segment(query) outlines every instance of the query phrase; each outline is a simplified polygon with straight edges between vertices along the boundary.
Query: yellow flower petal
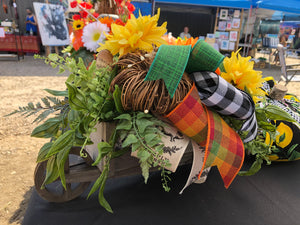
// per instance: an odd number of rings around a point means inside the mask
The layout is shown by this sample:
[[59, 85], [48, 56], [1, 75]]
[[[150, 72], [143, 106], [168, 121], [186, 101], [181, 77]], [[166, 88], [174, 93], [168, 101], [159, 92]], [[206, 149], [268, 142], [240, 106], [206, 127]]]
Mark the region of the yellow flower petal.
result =
[[248, 62], [252, 57], [242, 57], [238, 52], [232, 52], [230, 59], [226, 57], [223, 62], [224, 67], [226, 71], [221, 73], [221, 76], [227, 81], [235, 86], [240, 89], [248, 92], [252, 97], [255, 103], [259, 99], [254, 96], [263, 96], [264, 94], [261, 88], [264, 81], [262, 78], [261, 71], [257, 71], [253, 70], [254, 62]]
[[97, 50], [108, 49], [114, 55], [118, 53], [120, 56], [129, 52], [133, 52], [137, 50], [152, 51], [153, 49], [153, 45], [156, 45], [158, 47], [163, 44], [166, 44], [166, 42], [162, 37], [166, 32], [166, 22], [159, 26], [157, 25], [159, 17], [160, 11], [159, 9], [157, 15], [153, 16], [142, 16], [140, 15], [137, 19], [133, 14], [124, 27], [116, 24], [111, 24], [111, 30], [112, 34], [107, 37], [107, 41]]

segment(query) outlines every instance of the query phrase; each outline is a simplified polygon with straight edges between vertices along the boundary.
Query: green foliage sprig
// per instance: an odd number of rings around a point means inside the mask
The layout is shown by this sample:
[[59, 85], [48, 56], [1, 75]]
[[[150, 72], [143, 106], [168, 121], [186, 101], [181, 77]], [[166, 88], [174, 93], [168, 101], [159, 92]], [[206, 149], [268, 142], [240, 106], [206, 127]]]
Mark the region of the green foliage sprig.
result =
[[[42, 188], [59, 178], [64, 188], [66, 188], [66, 181], [64, 171], [64, 165], [73, 146], [81, 146], [82, 150], [87, 145], [92, 143], [90, 139], [90, 134], [95, 131], [95, 125], [100, 122], [107, 121], [113, 122], [117, 124], [115, 129], [108, 142], [102, 142], [98, 143], [98, 156], [93, 165], [96, 166], [101, 160], [104, 166], [99, 177], [94, 184], [88, 196], [99, 190], [98, 196], [99, 202], [107, 211], [112, 212], [111, 207], [104, 197], [104, 187], [109, 174], [110, 164], [111, 159], [118, 157], [131, 150], [139, 159], [143, 177], [146, 183], [149, 176], [149, 172], [152, 167], [157, 167], [161, 172], [162, 185], [165, 191], [169, 191], [170, 171], [166, 170], [170, 165], [169, 161], [163, 157], [163, 147], [161, 127], [166, 125], [164, 123], [152, 115], [141, 112], [137, 112], [125, 113], [121, 103], [121, 88], [116, 85], [113, 93], [109, 93], [109, 87], [112, 80], [117, 73], [117, 69], [105, 68], [97, 69], [95, 60], [91, 62], [87, 68], [86, 62], [79, 57], [76, 59], [68, 57], [63, 57], [55, 54], [51, 54], [47, 57], [34, 56], [43, 60], [54, 68], [59, 68], [59, 73], [64, 73], [67, 69], [70, 73], [66, 81], [66, 90], [60, 91], [46, 89], [47, 92], [56, 97], [48, 97], [41, 99], [45, 105], [29, 103], [27, 107], [22, 107], [10, 114], [21, 113], [28, 116], [41, 112], [39, 117], [34, 121], [40, 121], [45, 118], [52, 112], [58, 112], [55, 116], [48, 119], [34, 129], [31, 135], [34, 137], [45, 138], [50, 138], [49, 142], [43, 145], [38, 154], [37, 162], [47, 161], [46, 174]], [[115, 144], [121, 140], [122, 142], [122, 150], [116, 150]], [[59, 95], [65, 98], [62, 100], [58, 100]], [[85, 157], [83, 150], [80, 156]]]
[[[248, 171], [240, 171], [238, 175], [244, 176], [248, 176], [252, 175], [256, 173], [260, 170], [262, 165], [265, 160], [268, 166], [271, 162], [269, 156], [279, 151], [279, 149], [271, 143], [275, 143], [277, 134], [276, 129], [276, 125], [271, 123], [271, 121], [282, 120], [290, 122], [295, 122], [295, 120], [286, 112], [277, 106], [273, 105], [268, 105], [264, 100], [261, 104], [256, 106], [255, 112], [257, 120], [258, 128], [258, 133], [257, 137], [253, 140], [249, 142], [244, 144], [245, 148], [249, 152], [247, 153], [255, 156], [255, 160], [251, 166]], [[266, 134], [268, 133], [271, 139], [269, 144], [265, 143]], [[296, 149], [294, 145], [289, 151]], [[282, 139], [283, 137], [279, 137]]]

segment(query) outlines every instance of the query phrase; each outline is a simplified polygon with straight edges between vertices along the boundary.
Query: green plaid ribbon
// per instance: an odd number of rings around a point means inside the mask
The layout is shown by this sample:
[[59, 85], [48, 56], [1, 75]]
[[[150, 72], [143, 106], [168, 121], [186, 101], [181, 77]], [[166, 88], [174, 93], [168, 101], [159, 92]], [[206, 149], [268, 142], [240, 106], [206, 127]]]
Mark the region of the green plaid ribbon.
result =
[[[210, 45], [208, 44], [203, 40], [199, 40], [194, 47], [193, 46], [192, 52], [187, 65], [186, 71], [189, 73], [203, 71], [210, 71], [214, 72], [222, 63], [223, 60], [225, 56], [224, 56], [216, 50]], [[223, 72], [224, 69], [222, 65], [221, 71]]]
[[150, 80], [156, 80], [163, 79], [165, 83], [167, 89], [171, 98], [173, 97], [175, 92], [184, 72], [190, 55], [191, 49], [191, 45], [185, 46], [180, 46], [162, 45], [159, 49], [151, 66], [145, 78], [145, 81]]

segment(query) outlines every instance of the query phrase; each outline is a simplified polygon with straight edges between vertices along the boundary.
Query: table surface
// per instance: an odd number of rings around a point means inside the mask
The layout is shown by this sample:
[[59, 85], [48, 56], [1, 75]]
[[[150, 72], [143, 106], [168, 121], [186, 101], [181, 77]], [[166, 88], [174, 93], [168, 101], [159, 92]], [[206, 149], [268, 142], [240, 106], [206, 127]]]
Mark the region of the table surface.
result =
[[65, 203], [50, 203], [40, 198], [34, 190], [22, 225], [52, 224], [73, 225], [91, 224], [120, 225], [191, 225], [219, 225], [293, 225], [300, 224], [300, 162], [291, 162], [287, 163], [274, 163], [269, 166], [264, 166], [258, 174], [250, 177], [237, 177], [227, 191], [224, 187], [220, 176], [215, 167], [211, 171], [205, 184], [193, 184], [181, 195], [177, 194], [186, 181], [189, 171], [189, 166], [180, 167], [172, 177], [171, 190], [168, 194], [161, 189], [160, 173], [151, 173], [147, 185], [143, 183], [143, 179], [140, 175], [121, 178], [109, 179], [106, 186], [105, 193], [106, 198], [114, 210], [114, 214], [107, 213], [98, 203], [96, 193], [89, 200], [85, 199], [87, 192], [75, 200]]
[[17, 51], [16, 45], [16, 41], [17, 39], [18, 47], [18, 51], [21, 52], [21, 47], [20, 41], [21, 39], [22, 43], [23, 52], [32, 52], [36, 53], [40, 52], [40, 45], [41, 41], [39, 36], [30, 36], [20, 35], [22, 36], [11, 34], [6, 34], [5, 38], [0, 38], [0, 51]]

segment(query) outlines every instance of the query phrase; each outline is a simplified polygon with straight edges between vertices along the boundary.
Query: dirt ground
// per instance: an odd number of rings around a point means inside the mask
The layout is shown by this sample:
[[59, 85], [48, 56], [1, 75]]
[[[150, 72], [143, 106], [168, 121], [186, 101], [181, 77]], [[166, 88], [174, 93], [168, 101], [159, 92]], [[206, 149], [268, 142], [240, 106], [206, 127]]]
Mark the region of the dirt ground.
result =
[[[0, 166], [0, 225], [15, 224], [21, 224], [23, 218], [33, 189], [33, 176], [36, 164], [35, 162], [39, 149], [47, 140], [30, 137], [30, 133], [37, 124], [32, 124], [33, 118], [25, 118], [18, 115], [7, 117], [3, 116], [22, 106], [27, 105], [28, 102], [37, 102], [42, 97], [46, 95], [44, 88], [59, 90], [63, 90], [66, 77], [51, 76], [0, 76]], [[300, 97], [300, 83], [293, 82], [288, 85], [289, 92], [296, 94]], [[273, 68], [263, 70], [265, 75], [273, 75], [278, 74], [278, 68], [272, 67]]]
[[37, 124], [32, 124], [33, 118], [25, 118], [18, 115], [7, 117], [2, 117], [21, 106], [27, 105], [28, 102], [36, 102], [47, 94], [43, 89], [46, 88], [58, 90], [64, 90], [64, 82], [67, 77], [16, 77], [0, 76], [0, 164], [0, 225], [15, 224], [21, 224], [33, 187], [33, 175], [36, 163], [35, 162], [39, 149], [46, 141], [45, 139], [31, 138], [30, 135], [32, 130]]

